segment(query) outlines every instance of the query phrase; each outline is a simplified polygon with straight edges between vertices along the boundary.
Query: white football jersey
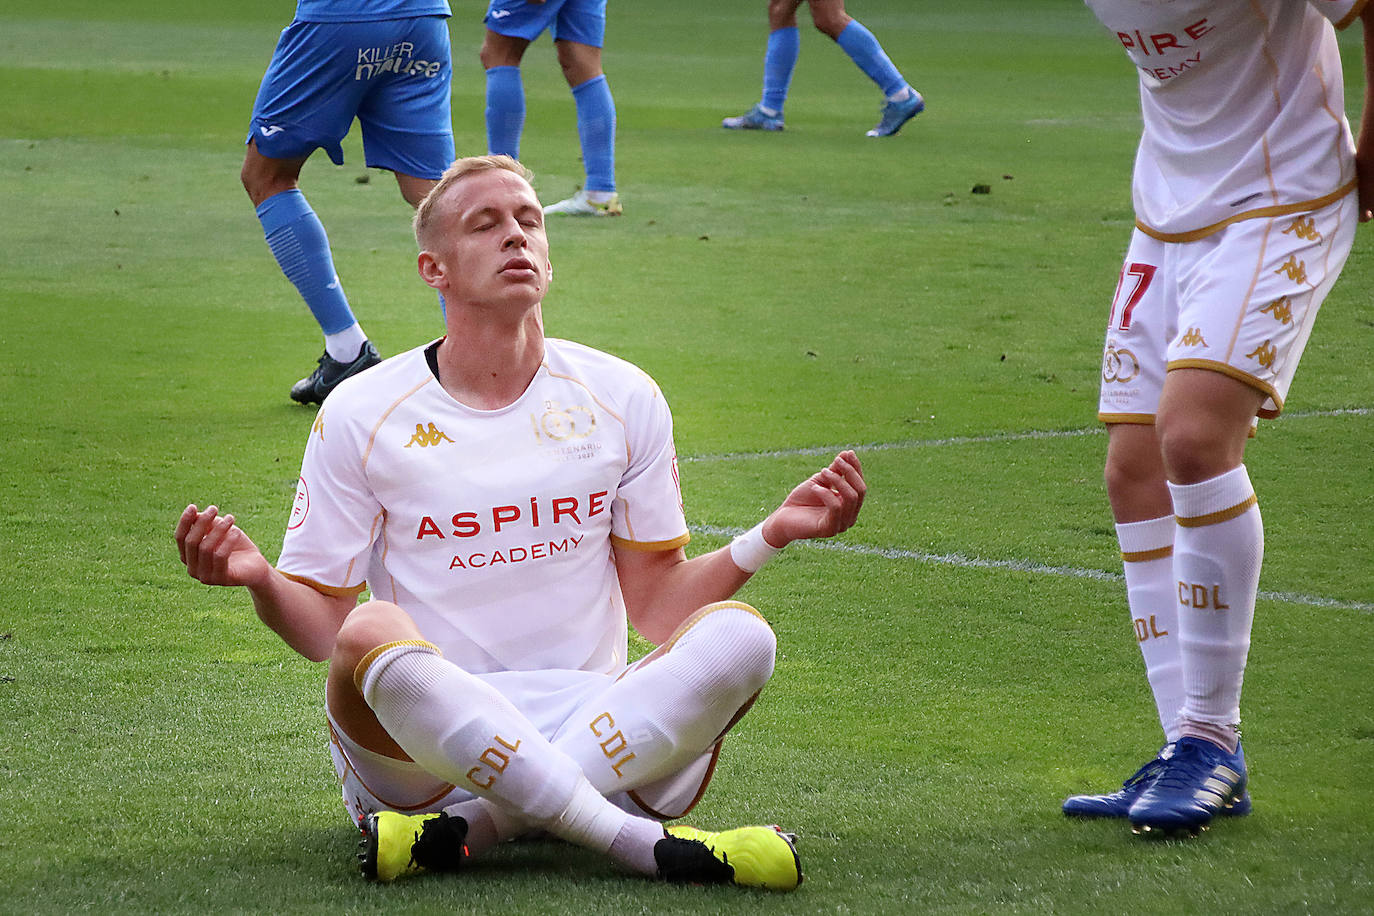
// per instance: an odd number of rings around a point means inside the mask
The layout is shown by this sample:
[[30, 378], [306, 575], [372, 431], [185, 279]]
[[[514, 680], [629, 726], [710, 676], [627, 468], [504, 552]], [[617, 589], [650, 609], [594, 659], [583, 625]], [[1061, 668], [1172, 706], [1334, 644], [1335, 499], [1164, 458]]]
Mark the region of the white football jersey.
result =
[[1306, 211], [1323, 207], [1354, 188], [1354, 143], [1345, 116], [1341, 65], [1333, 25], [1343, 28], [1357, 17], [1365, 0], [1084, 0], [1098, 18], [1114, 34], [1138, 70], [1144, 128], [1135, 163], [1132, 198], [1140, 230], [1166, 241], [1186, 241], [1204, 236], [1240, 219]]
[[627, 621], [612, 558], [612, 543], [647, 550], [673, 549], [689, 541], [679, 489], [670, 411], [657, 385], [641, 370], [618, 358], [571, 342], [549, 339], [543, 364], [521, 398], [500, 410], [475, 410], [454, 400], [434, 378], [423, 346], [397, 356], [340, 385], [323, 404], [310, 435], [278, 569], [333, 595], [370, 589], [373, 596], [402, 606], [449, 660], [476, 674], [506, 670], [575, 669], [612, 673], [626, 663]]

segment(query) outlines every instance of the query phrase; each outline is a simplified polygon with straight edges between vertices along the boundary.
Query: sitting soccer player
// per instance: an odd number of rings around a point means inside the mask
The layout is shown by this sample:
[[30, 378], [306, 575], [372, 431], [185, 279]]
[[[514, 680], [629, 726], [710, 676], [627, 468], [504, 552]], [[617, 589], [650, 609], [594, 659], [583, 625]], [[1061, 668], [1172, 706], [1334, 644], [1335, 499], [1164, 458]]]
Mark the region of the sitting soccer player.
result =
[[[248, 587], [259, 617], [300, 654], [329, 662], [326, 697], [333, 755], [347, 809], [361, 823], [364, 873], [383, 881], [419, 871], [452, 871], [503, 840], [538, 831], [602, 852], [628, 870], [673, 881], [792, 889], [802, 878], [792, 839], [774, 826], [714, 832], [661, 824], [686, 813], [706, 788], [723, 736], [750, 706], [773, 672], [776, 646], [772, 629], [751, 606], [728, 600], [772, 554], [794, 540], [834, 536], [854, 524], [867, 491], [859, 462], [847, 451], [795, 488], [763, 522], [724, 548], [688, 559], [670, 411], [655, 383], [639, 369], [612, 356], [543, 334], [540, 307], [552, 273], [541, 207], [524, 168], [507, 156], [485, 156], [455, 162], [416, 212], [419, 274], [447, 300], [446, 335], [344, 382], [326, 401], [308, 438], [297, 494], [278, 567], [274, 569], [231, 516], [187, 506], [174, 535], [189, 575], [206, 584]], [[627, 619], [657, 649], [627, 666]], [[354, 606], [365, 586], [372, 600]]]
[[844, 0], [768, 0], [769, 33], [764, 62], [763, 93], [760, 102], [742, 116], [724, 118], [722, 125], [725, 129], [780, 131], [784, 129], [783, 109], [800, 51], [800, 36], [797, 24], [797, 11], [804, 1], [808, 4], [815, 27], [838, 44], [852, 60], [884, 93], [884, 102], [879, 123], [865, 134], [870, 137], [893, 136], [912, 118], [925, 109], [924, 99], [902, 76], [871, 32], [846, 12]]

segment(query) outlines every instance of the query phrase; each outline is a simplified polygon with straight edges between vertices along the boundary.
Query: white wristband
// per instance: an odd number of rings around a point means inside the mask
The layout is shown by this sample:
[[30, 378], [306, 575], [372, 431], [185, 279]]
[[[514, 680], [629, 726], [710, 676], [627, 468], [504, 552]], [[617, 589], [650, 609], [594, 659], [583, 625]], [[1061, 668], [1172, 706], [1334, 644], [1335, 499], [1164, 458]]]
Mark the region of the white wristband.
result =
[[730, 556], [736, 566], [745, 572], [752, 573], [756, 572], [770, 559], [783, 548], [771, 546], [762, 535], [763, 522], [733, 539], [730, 545]]

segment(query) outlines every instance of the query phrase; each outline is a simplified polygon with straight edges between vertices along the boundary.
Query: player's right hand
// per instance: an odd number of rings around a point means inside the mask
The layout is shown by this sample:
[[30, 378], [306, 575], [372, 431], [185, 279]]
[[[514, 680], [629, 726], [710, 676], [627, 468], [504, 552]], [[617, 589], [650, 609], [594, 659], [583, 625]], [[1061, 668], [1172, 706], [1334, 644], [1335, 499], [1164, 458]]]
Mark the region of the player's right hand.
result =
[[254, 585], [271, 574], [272, 568], [255, 544], [235, 523], [232, 515], [220, 516], [217, 507], [211, 506], [201, 511], [192, 503], [181, 514], [174, 532], [180, 558], [191, 577], [205, 584], [224, 586]]

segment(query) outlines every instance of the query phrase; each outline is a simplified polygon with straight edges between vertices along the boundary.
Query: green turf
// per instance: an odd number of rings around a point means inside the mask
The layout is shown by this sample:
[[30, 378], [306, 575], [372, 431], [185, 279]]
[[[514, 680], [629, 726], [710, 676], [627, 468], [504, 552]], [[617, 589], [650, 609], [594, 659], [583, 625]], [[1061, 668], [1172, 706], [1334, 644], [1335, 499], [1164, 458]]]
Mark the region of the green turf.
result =
[[[622, 220], [557, 223], [551, 238], [558, 279], [545, 311], [549, 331], [623, 354], [657, 376], [674, 407], [694, 551], [756, 521], [833, 448], [859, 446], [873, 489], [860, 524], [832, 549], [791, 549], [745, 588], [781, 638], [776, 679], [731, 739], [698, 824], [778, 821], [800, 832], [807, 882], [790, 897], [654, 885], [620, 874], [593, 855], [544, 843], [507, 849], [465, 875], [378, 889], [361, 882], [325, 746], [320, 668], [294, 655], [255, 619], [244, 595], [196, 586], [178, 567], [170, 530], [187, 501], [225, 505], [274, 557], [312, 415], [284, 397], [319, 353], [318, 330], [272, 262], [237, 178], [251, 97], [291, 3], [0, 2], [0, 411], [0, 813], [0, 912], [713, 912], [840, 913], [1369, 912], [1374, 895], [1374, 577], [1370, 576], [1374, 254], [1367, 228], [1325, 309], [1282, 421], [1264, 425], [1246, 457], [1265, 511], [1267, 552], [1244, 707], [1257, 813], [1188, 843], [1140, 843], [1119, 824], [1069, 824], [1057, 812], [1063, 795], [1117, 784], [1160, 740], [1127, 618], [1099, 467], [1105, 440], [1094, 424], [1101, 327], [1131, 223], [1128, 180], [1138, 125], [1134, 79], [1119, 49], [1076, 0], [856, 0], [850, 5], [929, 100], [929, 110], [890, 141], [862, 137], [878, 116], [878, 95], [835, 47], [806, 27], [783, 135], [727, 134], [717, 124], [757, 100], [765, 24], [763, 0], [640, 0], [612, 3], [606, 65], [618, 106]], [[355, 136], [344, 168], [312, 159], [302, 184], [331, 234], [341, 276], [367, 331], [391, 354], [440, 332], [435, 296], [415, 278], [407, 210], [388, 175], [367, 171]], [[528, 53], [529, 118], [522, 151], [546, 200], [569, 193], [580, 179], [571, 103], [546, 40]], [[456, 3], [454, 121], [461, 153], [483, 151], [480, 5]], [[1350, 72], [1361, 50], [1355, 34], [1342, 37]]]

